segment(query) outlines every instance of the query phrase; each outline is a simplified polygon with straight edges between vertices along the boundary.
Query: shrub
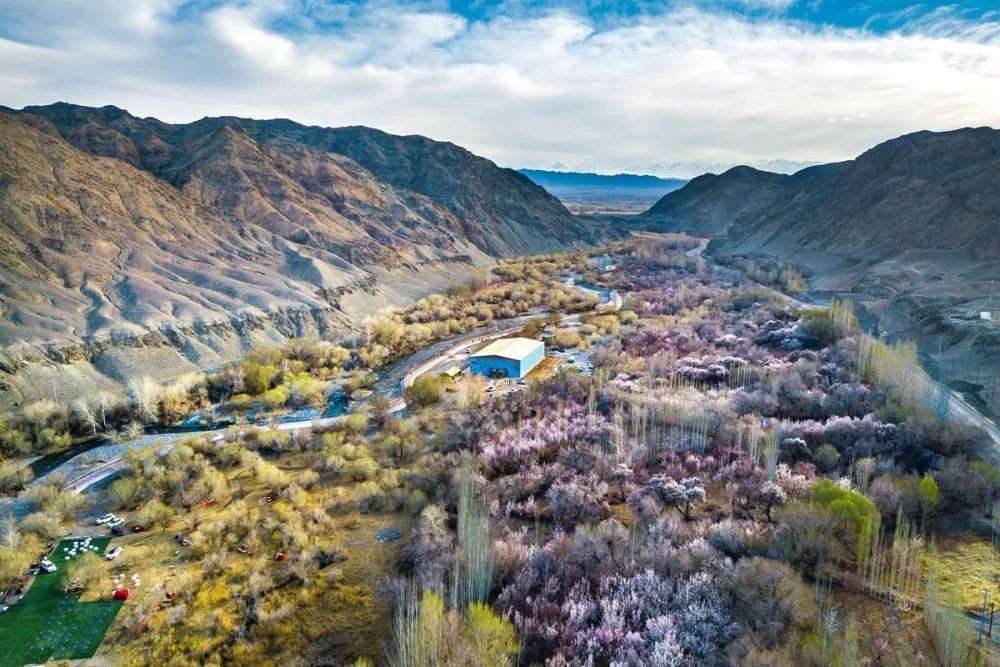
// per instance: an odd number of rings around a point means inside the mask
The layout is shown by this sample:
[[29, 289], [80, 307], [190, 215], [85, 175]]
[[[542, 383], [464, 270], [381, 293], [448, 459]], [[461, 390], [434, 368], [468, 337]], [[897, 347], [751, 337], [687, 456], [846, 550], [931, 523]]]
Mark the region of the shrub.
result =
[[0, 465], [0, 494], [12, 494], [21, 490], [33, 477], [30, 467], [25, 465], [18, 465], [11, 462], [2, 462]]
[[369, 480], [376, 476], [379, 470], [379, 465], [374, 460], [367, 456], [361, 456], [344, 464], [341, 469], [342, 474], [356, 481], [362, 481]]
[[278, 371], [276, 367], [259, 363], [251, 360], [244, 360], [240, 365], [243, 370], [243, 383], [248, 393], [255, 395], [261, 394], [271, 388], [272, 384], [278, 373]]
[[20, 526], [20, 530], [24, 533], [34, 535], [45, 542], [51, 541], [63, 534], [60, 517], [48, 512], [41, 511], [32, 513], [25, 517]]
[[439, 403], [442, 397], [442, 391], [445, 384], [450, 381], [444, 376], [439, 376], [429, 374], [425, 374], [418, 377], [411, 386], [406, 389], [404, 393], [407, 405], [417, 409], [430, 406]]
[[132, 507], [141, 498], [142, 492], [142, 486], [140, 481], [134, 477], [122, 477], [113, 481], [108, 489], [108, 497], [113, 506], [119, 509], [126, 509]]
[[368, 425], [368, 419], [365, 414], [360, 412], [349, 415], [342, 420], [341, 425], [349, 433], [359, 434], [365, 431]]
[[823, 579], [835, 572], [835, 563], [843, 559], [850, 553], [844, 546], [845, 537], [842, 520], [824, 507], [813, 505], [790, 505], [779, 514], [780, 525], [775, 534], [776, 544], [782, 559], [788, 562], [810, 579]]
[[817, 611], [811, 591], [787, 564], [759, 557], [741, 561], [730, 576], [729, 581], [733, 604], [733, 615], [736, 621], [756, 638], [756, 643], [768, 649], [773, 648], [786, 640], [788, 634], [806, 633], [812, 626]]
[[273, 410], [285, 405], [288, 400], [288, 395], [284, 389], [280, 387], [269, 389], [260, 394], [260, 400], [266, 408]]
[[827, 443], [820, 446], [813, 455], [813, 459], [820, 470], [825, 472], [829, 472], [835, 469], [840, 459], [840, 453], [831, 445]]
[[67, 592], [84, 592], [93, 588], [99, 583], [104, 576], [104, 567], [101, 557], [91, 552], [85, 552], [75, 558], [66, 565], [61, 582], [63, 589]]
[[607, 484], [599, 481], [595, 475], [587, 475], [553, 483], [545, 495], [550, 510], [555, 521], [561, 524], [572, 525], [578, 523], [586, 523], [598, 521], [610, 515], [610, 508], [604, 499], [608, 489]]

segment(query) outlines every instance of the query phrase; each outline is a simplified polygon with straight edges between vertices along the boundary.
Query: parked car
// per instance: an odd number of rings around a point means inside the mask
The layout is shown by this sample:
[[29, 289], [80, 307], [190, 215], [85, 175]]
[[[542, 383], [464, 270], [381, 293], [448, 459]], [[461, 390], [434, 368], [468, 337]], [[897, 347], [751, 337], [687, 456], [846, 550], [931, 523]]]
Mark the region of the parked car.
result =
[[526, 380], [522, 379], [518, 379], [520, 380], [517, 380], [517, 384], [522, 386], [527, 385], [527, 384]]
[[146, 527], [142, 524], [138, 524], [132, 527], [132, 529], [134, 533], [140, 533], [145, 531]]
[[45, 558], [40, 561], [39, 565], [40, 569], [48, 573], [54, 573], [57, 569], [56, 565], [47, 558]]
[[121, 536], [125, 535], [125, 529], [120, 525], [119, 525], [112, 528], [111, 531], [114, 536]]
[[96, 519], [95, 524], [100, 525], [111, 522], [117, 518], [115, 514], [111, 513], [107, 513]]
[[121, 546], [117, 546], [109, 550], [105, 555], [105, 560], [111, 561], [115, 559], [122, 553], [123, 549]]
[[108, 527], [113, 529], [114, 528], [121, 526], [125, 523], [124, 519], [117, 517], [107, 523]]

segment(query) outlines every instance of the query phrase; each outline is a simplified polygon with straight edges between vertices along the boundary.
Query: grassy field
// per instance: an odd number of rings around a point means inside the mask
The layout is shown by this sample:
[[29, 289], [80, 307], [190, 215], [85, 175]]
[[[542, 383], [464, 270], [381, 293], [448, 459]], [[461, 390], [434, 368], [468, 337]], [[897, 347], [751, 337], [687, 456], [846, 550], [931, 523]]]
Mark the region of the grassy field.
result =
[[[92, 657], [101, 643], [108, 628], [114, 620], [124, 602], [108, 600], [80, 603], [78, 595], [65, 595], [60, 587], [65, 561], [54, 555], [53, 560], [61, 570], [50, 574], [43, 573], [36, 577], [21, 602], [0, 616], [0, 665], [5, 667], [61, 659], [80, 659]], [[111, 539], [106, 538], [94, 538], [92, 543], [102, 555]], [[55, 554], [62, 554], [62, 546], [72, 546], [72, 539], [56, 545]]]
[[984, 588], [989, 591], [989, 600], [1000, 603], [1000, 552], [989, 542], [979, 537], [967, 535], [965, 536], [950, 536], [938, 541], [936, 555], [928, 556], [928, 561], [937, 566], [942, 587], [946, 590], [955, 588], [959, 597], [959, 604], [965, 609], [978, 612], [982, 606]]

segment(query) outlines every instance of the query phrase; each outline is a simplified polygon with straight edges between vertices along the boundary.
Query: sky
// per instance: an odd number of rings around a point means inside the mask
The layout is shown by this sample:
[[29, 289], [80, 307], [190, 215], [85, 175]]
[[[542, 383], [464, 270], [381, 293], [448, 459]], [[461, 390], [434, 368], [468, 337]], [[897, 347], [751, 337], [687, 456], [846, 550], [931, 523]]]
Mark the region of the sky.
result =
[[642, 172], [686, 176], [702, 167], [743, 163], [793, 169], [800, 164], [850, 159], [878, 142], [913, 131], [988, 125], [1000, 128], [1000, 5], [994, 0], [913, 3], [907, 0], [689, 0], [622, 3], [599, 0], [508, 0], [335, 2], [322, 0], [0, 0], [0, 104], [12, 107], [63, 101], [96, 106], [112, 104], [137, 114], [179, 123], [216, 115], [282, 117], [322, 126], [367, 125], [402, 134], [420, 134], [460, 144], [505, 166]]

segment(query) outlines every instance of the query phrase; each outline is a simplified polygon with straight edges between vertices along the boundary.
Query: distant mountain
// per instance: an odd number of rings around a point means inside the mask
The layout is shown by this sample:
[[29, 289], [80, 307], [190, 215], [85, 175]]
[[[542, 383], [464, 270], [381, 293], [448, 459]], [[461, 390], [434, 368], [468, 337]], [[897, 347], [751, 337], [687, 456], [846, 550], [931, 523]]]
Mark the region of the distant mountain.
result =
[[781, 159], [745, 161], [741, 163], [723, 162], [682, 161], [639, 164], [612, 165], [601, 163], [591, 163], [575, 165], [571, 167], [561, 165], [556, 168], [560, 171], [589, 172], [605, 172], [618, 171], [637, 174], [649, 174], [667, 179], [691, 179], [707, 173], [719, 174], [736, 166], [750, 166], [760, 170], [788, 174], [794, 173], [806, 168], [820, 164], [814, 161], [797, 161]]
[[[532, 180], [452, 144], [415, 136], [399, 137], [365, 127], [336, 128], [307, 127], [290, 121], [212, 118], [176, 125], [134, 116], [116, 107], [90, 108], [61, 103], [0, 113], [0, 344], [85, 345], [72, 354], [96, 362], [94, 354], [109, 355], [107, 340], [138, 348], [140, 339], [175, 348], [163, 358], [163, 374], [214, 364], [250, 346], [285, 337], [339, 329], [382, 306], [407, 301], [460, 280], [470, 270], [499, 256], [556, 250], [593, 242], [596, 233]], [[0, 370], [18, 367], [20, 357], [7, 350], [0, 357]], [[123, 375], [108, 362], [100, 373]], [[129, 368], [144, 368], [138, 359]]]
[[683, 186], [685, 181], [681, 179], [666, 179], [650, 175], [623, 174], [607, 175], [588, 173], [521, 169], [520, 172], [558, 198], [571, 210], [578, 213], [608, 212], [623, 213], [636, 213], [646, 208], [662, 196]]
[[526, 176], [539, 185], [547, 189], [552, 188], [591, 188], [602, 187], [625, 188], [657, 189], [665, 192], [675, 190], [683, 186], [687, 181], [683, 179], [671, 178], [662, 178], [651, 175], [623, 174], [607, 175], [591, 173], [552, 171], [533, 169], [519, 169], [518, 171]]

